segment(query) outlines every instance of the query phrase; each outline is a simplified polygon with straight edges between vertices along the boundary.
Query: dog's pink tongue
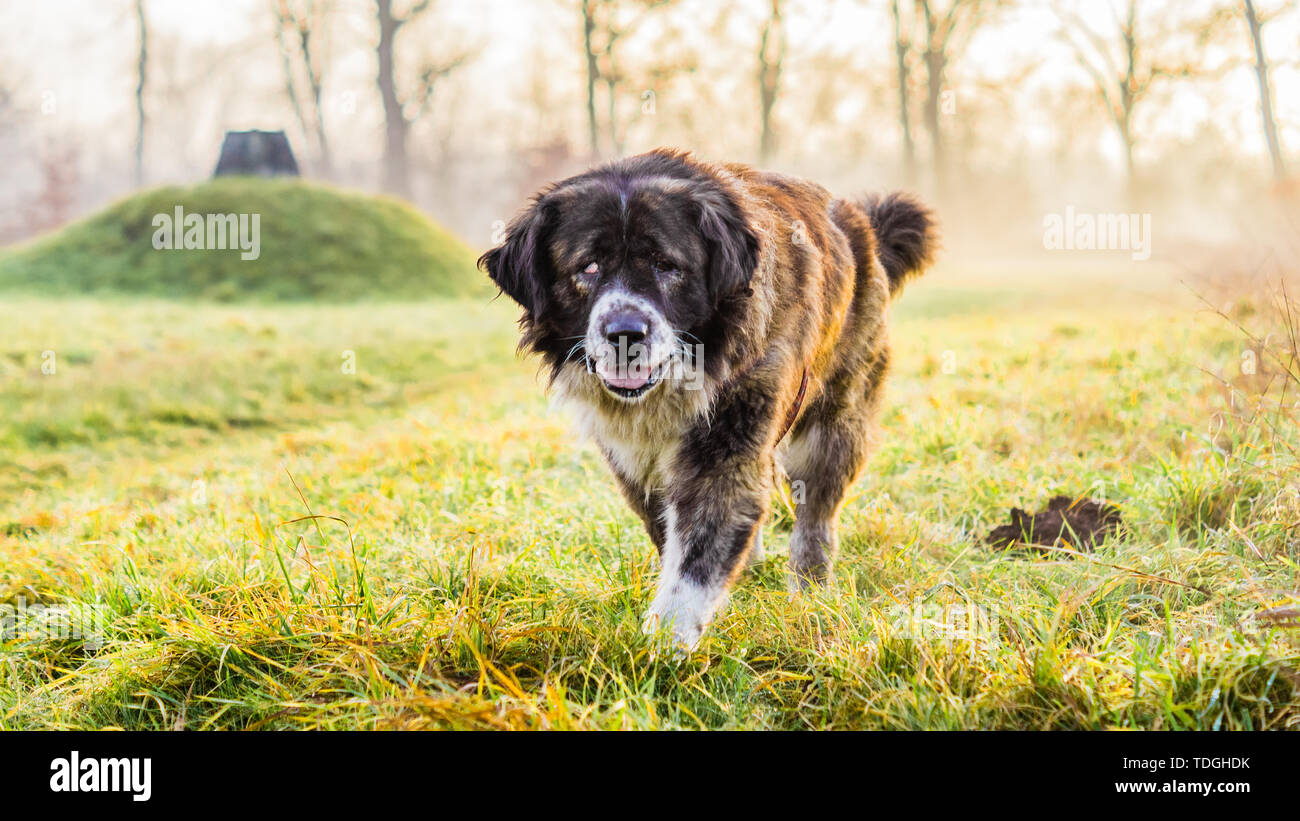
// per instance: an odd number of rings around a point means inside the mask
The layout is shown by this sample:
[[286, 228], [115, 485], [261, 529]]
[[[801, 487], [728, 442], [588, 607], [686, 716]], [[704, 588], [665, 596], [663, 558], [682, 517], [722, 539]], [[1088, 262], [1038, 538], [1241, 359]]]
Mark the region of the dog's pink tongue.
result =
[[629, 365], [624, 376], [608, 375], [602, 376], [608, 384], [614, 387], [625, 390], [635, 390], [644, 386], [649, 380], [649, 369]]

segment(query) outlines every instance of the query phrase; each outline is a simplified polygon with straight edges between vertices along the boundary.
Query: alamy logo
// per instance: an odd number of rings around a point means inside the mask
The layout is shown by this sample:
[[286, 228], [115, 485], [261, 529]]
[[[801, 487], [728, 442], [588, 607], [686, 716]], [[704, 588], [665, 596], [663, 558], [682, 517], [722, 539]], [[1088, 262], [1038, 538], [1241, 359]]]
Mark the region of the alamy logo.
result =
[[155, 229], [152, 240], [153, 247], [158, 250], [240, 250], [243, 261], [256, 260], [260, 255], [260, 214], [211, 214], [185, 213], [182, 206], [176, 205], [174, 214], [160, 213], [153, 217], [152, 224]]
[[642, 343], [627, 344], [624, 340], [616, 344], [609, 344], [586, 358], [588, 372], [614, 374], [620, 377], [642, 375], [653, 382], [664, 381], [678, 382], [686, 390], [701, 390], [704, 386], [704, 371], [703, 366], [704, 346], [679, 344], [673, 355], [658, 363], [653, 363], [650, 348]]
[[24, 597], [20, 596], [10, 602], [0, 603], [0, 642], [59, 642], [68, 641], [81, 642], [86, 649], [95, 650], [103, 646], [107, 619], [102, 607], [95, 604], [76, 602], [48, 605], [37, 602], [28, 603]]
[[73, 750], [67, 758], [55, 758], [51, 763], [50, 791], [55, 792], [123, 792], [132, 794], [132, 800], [137, 802], [148, 801], [151, 796], [151, 758], [81, 758], [78, 751]]
[[1049, 250], [1094, 250], [1131, 251], [1133, 261], [1145, 261], [1151, 257], [1151, 213], [1137, 214], [1104, 213], [1100, 214], [1078, 213], [1069, 205], [1063, 214], [1048, 213], [1043, 220], [1044, 234], [1043, 239], [1044, 247]]
[[979, 645], [997, 641], [1000, 634], [1000, 621], [997, 613], [972, 602], [929, 602], [917, 595], [908, 606], [900, 604], [892, 606], [887, 611], [892, 634], [899, 638], [914, 641], [939, 641], [949, 648], [959, 643], [964, 645], [973, 658]]

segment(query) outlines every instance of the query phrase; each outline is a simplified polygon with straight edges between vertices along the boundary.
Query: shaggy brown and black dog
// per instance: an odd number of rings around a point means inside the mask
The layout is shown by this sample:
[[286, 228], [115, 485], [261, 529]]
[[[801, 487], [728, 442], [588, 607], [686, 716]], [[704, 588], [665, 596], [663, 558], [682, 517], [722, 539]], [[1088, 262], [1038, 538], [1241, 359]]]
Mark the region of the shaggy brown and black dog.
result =
[[669, 628], [678, 644], [691, 648], [715, 615], [740, 567], [761, 555], [761, 529], [781, 470], [790, 481], [797, 516], [789, 550], [792, 588], [825, 580], [836, 550], [836, 517], [847, 491], [863, 472], [889, 361], [887, 309], [905, 280], [929, 265], [937, 239], [930, 211], [901, 193], [855, 201], [834, 198], [820, 185], [735, 164], [713, 165], [678, 151], [658, 150], [601, 166], [546, 188], [508, 227], [505, 241], [479, 260], [498, 286], [523, 307], [521, 348], [543, 357], [558, 397], [576, 410], [583, 427], [598, 445], [661, 555], [661, 580], [646, 620], [648, 629]]

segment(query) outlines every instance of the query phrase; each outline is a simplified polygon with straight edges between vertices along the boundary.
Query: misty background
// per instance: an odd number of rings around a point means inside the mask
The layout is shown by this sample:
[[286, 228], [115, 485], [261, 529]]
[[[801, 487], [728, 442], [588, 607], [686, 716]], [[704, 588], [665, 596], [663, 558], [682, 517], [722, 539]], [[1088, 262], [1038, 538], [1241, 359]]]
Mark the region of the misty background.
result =
[[479, 249], [540, 185], [600, 160], [666, 145], [689, 148], [707, 159], [745, 161], [809, 177], [840, 194], [903, 186], [918, 190], [941, 210], [949, 253], [1025, 256], [1042, 251], [1044, 215], [1071, 207], [1083, 212], [1152, 214], [1156, 257], [1237, 241], [1257, 229], [1256, 213], [1295, 190], [1288, 181], [1300, 133], [1300, 9], [1279, 0], [371, 0], [57, 0], [0, 7], [0, 244], [45, 232], [140, 187], [209, 178], [227, 129], [285, 129], [305, 177], [408, 199]]

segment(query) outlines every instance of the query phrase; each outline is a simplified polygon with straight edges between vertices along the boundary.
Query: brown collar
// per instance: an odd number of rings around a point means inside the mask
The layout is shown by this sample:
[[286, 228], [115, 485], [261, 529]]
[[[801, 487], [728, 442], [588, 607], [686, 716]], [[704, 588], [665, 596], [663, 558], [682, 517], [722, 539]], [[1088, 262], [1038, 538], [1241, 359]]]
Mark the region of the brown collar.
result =
[[783, 440], [790, 430], [797, 418], [805, 395], [808, 382], [808, 371], [806, 367], [803, 370], [801, 381], [797, 395], [787, 414], [781, 433], [776, 440], [778, 444]]

